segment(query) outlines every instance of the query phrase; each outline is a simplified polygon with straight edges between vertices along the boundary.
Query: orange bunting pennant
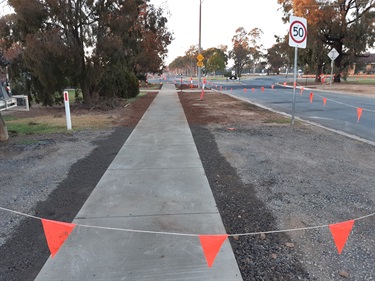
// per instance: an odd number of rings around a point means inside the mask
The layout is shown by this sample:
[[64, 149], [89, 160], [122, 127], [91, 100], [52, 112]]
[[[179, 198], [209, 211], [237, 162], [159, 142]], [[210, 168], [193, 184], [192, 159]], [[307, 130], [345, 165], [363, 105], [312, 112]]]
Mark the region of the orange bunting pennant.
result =
[[361, 108], [357, 108], [357, 117], [358, 115], [357, 124], [359, 122], [362, 115], [363, 109]]
[[261, 87], [261, 91], [264, 92], [265, 88], [263, 87]]
[[324, 106], [326, 106], [327, 98], [323, 98], [323, 102]]
[[75, 227], [76, 225], [74, 224], [48, 220], [44, 219], [41, 219], [48, 246], [51, 253], [52, 258], [53, 258], [70, 234]]
[[201, 102], [204, 98], [204, 90], [203, 88], [200, 96], [200, 97]]
[[338, 254], [342, 254], [341, 253], [345, 245], [354, 224], [354, 219], [349, 221], [329, 225], [329, 228], [333, 237], [336, 246], [338, 251]]
[[295, 81], [293, 85], [294, 85], [294, 88], [296, 88], [297, 84]]
[[284, 88], [285, 86], [286, 88], [287, 82], [284, 82], [283, 86], [284, 84]]
[[310, 103], [314, 102], [313, 101], [313, 98], [314, 94], [312, 91], [310, 94]]
[[200, 235], [199, 237], [204, 253], [207, 263], [209, 268], [211, 268], [218, 253], [225, 240], [227, 239], [228, 235]]
[[252, 92], [255, 92], [255, 88], [252, 88]]
[[272, 83], [271, 88], [274, 89], [274, 85]]
[[247, 89], [245, 87], [244, 90], [245, 94], [247, 91]]
[[304, 90], [303, 86], [300, 90], [300, 95], [302, 96]]

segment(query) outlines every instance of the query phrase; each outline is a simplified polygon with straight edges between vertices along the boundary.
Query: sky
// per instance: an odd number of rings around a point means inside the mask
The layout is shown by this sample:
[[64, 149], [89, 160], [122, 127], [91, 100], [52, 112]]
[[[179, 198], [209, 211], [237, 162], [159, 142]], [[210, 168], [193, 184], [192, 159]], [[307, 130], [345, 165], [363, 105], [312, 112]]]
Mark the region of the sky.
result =
[[[230, 49], [232, 48], [231, 38], [235, 35], [235, 30], [239, 27], [243, 27], [247, 32], [255, 28], [260, 28], [263, 32], [261, 42], [265, 48], [270, 48], [275, 42], [274, 35], [283, 36], [287, 33], [289, 25], [283, 24], [282, 19], [283, 14], [276, 0], [234, 0], [230, 1], [218, 0], [203, 0], [202, 5], [201, 34], [202, 48], [205, 49], [218, 46], [224, 44]], [[168, 57], [165, 62], [168, 64], [178, 56], [183, 56], [191, 45], [198, 45], [199, 41], [199, 12], [200, 0], [152, 0], [149, 2], [157, 7], [166, 5], [168, 7], [170, 14], [168, 21], [168, 29], [173, 32], [175, 38], [172, 43], [168, 48]]]

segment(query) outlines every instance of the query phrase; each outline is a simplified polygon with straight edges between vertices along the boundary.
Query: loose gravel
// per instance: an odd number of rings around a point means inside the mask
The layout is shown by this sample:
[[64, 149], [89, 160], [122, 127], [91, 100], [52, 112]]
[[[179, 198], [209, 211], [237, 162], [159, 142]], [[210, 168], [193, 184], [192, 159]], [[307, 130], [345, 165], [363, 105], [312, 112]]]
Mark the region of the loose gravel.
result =
[[[258, 124], [238, 118], [238, 123], [234, 122], [228, 113], [216, 103], [205, 112], [188, 114], [196, 97], [183, 97], [182, 99], [199, 153], [228, 233], [264, 232], [269, 231], [322, 226], [362, 217], [375, 212], [375, 185], [374, 181], [375, 169], [375, 147], [313, 126], [298, 123], [295, 127], [288, 124]], [[375, 280], [375, 217], [370, 217], [356, 222], [342, 254], [338, 254], [328, 227], [309, 230], [286, 232], [275, 234], [248, 236], [241, 236], [231, 241], [244, 280]], [[201, 121], [220, 112], [225, 112], [228, 117], [222, 117], [220, 122], [203, 124]], [[228, 130], [229, 126], [235, 130]]]
[[[278, 120], [278, 116], [235, 100], [225, 95], [206, 95], [204, 106], [199, 101], [199, 93], [188, 95], [182, 102], [203, 164], [225, 226], [228, 233], [261, 232], [324, 225], [361, 217], [375, 211], [374, 199], [375, 147], [308, 125], [298, 124], [294, 127], [266, 122], [262, 118], [269, 120]], [[87, 131], [66, 135], [53, 135], [10, 147], [0, 146], [1, 163], [0, 206], [55, 220], [66, 221], [72, 220], [130, 133], [132, 128], [120, 127], [114, 130]], [[311, 230], [234, 237], [230, 239], [236, 258], [244, 280], [375, 280], [375, 274], [375, 217], [357, 221], [342, 254], [338, 255], [328, 227]], [[0, 265], [0, 280], [33, 280], [49, 255], [41, 226], [32, 219], [23, 219], [0, 211], [1, 230]], [[228, 130], [229, 126], [236, 130]]]

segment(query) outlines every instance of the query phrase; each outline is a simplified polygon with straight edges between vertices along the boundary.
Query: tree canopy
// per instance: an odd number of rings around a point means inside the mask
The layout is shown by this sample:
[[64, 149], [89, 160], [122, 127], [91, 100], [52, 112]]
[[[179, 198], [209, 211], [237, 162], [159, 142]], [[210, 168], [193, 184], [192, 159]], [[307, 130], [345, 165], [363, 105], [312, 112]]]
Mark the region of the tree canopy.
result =
[[[206, 72], [216, 74], [216, 72], [223, 72], [227, 64], [228, 59], [227, 50], [227, 46], [223, 45], [216, 48], [211, 46], [211, 48], [202, 50], [201, 53], [204, 57], [203, 63], [204, 63]], [[197, 66], [198, 46], [193, 45], [185, 52], [185, 56], [180, 56], [173, 60], [169, 65], [169, 69], [177, 73], [182, 74], [193, 76], [196, 74]]]
[[323, 58], [319, 57], [323, 52], [318, 53], [316, 49], [334, 48], [338, 51], [339, 56], [335, 61], [335, 66], [337, 70], [335, 77], [335, 81], [340, 81], [340, 73], [346, 69], [356, 56], [360, 56], [370, 47], [374, 47], [375, 37], [375, 27], [374, 23], [375, 17], [375, 0], [334, 0], [330, 1], [308, 0], [278, 0], [278, 3], [282, 5], [284, 12], [284, 19], [286, 22], [292, 12], [295, 16], [306, 17], [308, 24], [308, 45], [306, 54], [314, 54], [310, 59], [319, 69], [322, 64]]
[[261, 49], [263, 45], [257, 45], [263, 33], [261, 29], [255, 28], [247, 32], [243, 27], [239, 27], [235, 32], [236, 32], [232, 39], [233, 47], [228, 56], [234, 60], [234, 68], [237, 74], [240, 78], [245, 65], [254, 65], [259, 62], [262, 57]]
[[[45, 104], [52, 104], [54, 92], [60, 92], [64, 87], [69, 86], [79, 87], [82, 91], [84, 100], [87, 104], [95, 103], [99, 97], [110, 98], [127, 98], [138, 94], [138, 83], [137, 78], [145, 77], [148, 72], [161, 73], [163, 69], [163, 60], [167, 52], [167, 46], [171, 43], [172, 35], [167, 29], [167, 19], [163, 15], [163, 10], [150, 4], [148, 0], [103, 0], [99, 1], [89, 0], [9, 0], [9, 5], [13, 7], [15, 14], [8, 15], [0, 19], [0, 33], [3, 38], [0, 43], [0, 48], [4, 54], [10, 54], [13, 77], [21, 81], [26, 77], [32, 82], [31, 88], [38, 94], [38, 98]], [[129, 84], [134, 86], [124, 87]]]

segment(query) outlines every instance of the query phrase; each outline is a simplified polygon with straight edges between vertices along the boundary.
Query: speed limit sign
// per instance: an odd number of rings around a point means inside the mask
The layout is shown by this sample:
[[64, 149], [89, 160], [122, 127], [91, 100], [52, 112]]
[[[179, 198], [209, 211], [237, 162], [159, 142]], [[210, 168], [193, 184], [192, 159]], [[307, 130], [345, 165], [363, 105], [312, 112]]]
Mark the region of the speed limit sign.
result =
[[289, 46], [294, 47], [302, 48], [306, 48], [307, 34], [307, 22], [305, 18], [290, 16], [289, 40]]

